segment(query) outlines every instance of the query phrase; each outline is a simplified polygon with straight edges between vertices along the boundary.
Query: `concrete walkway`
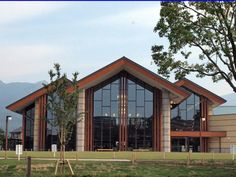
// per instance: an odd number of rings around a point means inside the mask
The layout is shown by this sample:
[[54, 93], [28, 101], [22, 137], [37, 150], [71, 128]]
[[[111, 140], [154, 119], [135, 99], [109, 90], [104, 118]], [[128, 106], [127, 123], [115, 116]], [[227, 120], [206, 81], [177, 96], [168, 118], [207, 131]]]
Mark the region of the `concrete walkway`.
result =
[[[67, 159], [65, 160], [74, 161], [88, 161], [103, 162], [131, 162], [131, 160], [127, 159], [77, 159], [79, 160], [73, 159]], [[36, 160], [49, 161], [55, 161], [59, 159], [56, 158], [32, 158], [32, 160]], [[15, 159], [13, 160], [17, 160], [17, 158], [7, 158], [7, 159], [11, 160]], [[24, 156], [23, 158], [22, 156], [21, 160], [25, 160]], [[0, 158], [0, 160], [5, 160], [5, 158]]]

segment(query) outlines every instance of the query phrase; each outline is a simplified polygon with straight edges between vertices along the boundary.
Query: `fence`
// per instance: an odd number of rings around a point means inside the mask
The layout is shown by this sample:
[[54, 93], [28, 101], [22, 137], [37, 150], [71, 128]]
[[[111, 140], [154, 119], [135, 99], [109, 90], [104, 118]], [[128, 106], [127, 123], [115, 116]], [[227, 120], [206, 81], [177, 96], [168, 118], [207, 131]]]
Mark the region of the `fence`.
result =
[[[65, 152], [65, 157], [72, 160], [81, 159], [87, 160], [90, 159], [127, 159], [132, 160], [132, 157], [134, 154], [135, 160], [168, 160], [186, 160], [190, 155], [190, 159], [193, 160], [233, 160], [235, 155], [235, 154], [229, 153], [213, 153], [215, 152], [207, 153], [200, 153], [178, 152], [124, 152], [120, 151], [106, 152], [78, 152], [74, 151], [68, 152], [69, 151]], [[26, 158], [27, 156], [31, 156], [33, 158], [37, 158], [54, 159], [58, 159], [60, 154], [59, 153], [61, 152], [56, 152], [54, 157], [54, 153], [49, 151], [24, 151], [21, 157]], [[15, 151], [7, 151], [7, 157], [10, 158], [17, 158]], [[0, 158], [4, 158], [5, 154], [5, 151], [0, 151]], [[235, 148], [235, 153], [236, 153], [236, 149]]]

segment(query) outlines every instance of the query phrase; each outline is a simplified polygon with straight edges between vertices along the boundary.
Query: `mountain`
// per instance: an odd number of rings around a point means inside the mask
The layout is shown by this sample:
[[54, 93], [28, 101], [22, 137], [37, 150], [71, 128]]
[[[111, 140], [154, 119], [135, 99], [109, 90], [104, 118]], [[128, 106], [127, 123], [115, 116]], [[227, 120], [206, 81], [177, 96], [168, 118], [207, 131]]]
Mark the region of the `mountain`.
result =
[[35, 83], [19, 82], [5, 83], [0, 80], [0, 128], [4, 129], [5, 131], [5, 119], [6, 115], [10, 115], [14, 118], [10, 121], [9, 122], [9, 129], [10, 131], [21, 126], [22, 119], [20, 118], [22, 117], [21, 115], [10, 111], [5, 109], [6, 106], [29, 94], [33, 92], [42, 87], [42, 83], [46, 83], [46, 81], [42, 81]]
[[222, 97], [226, 100], [227, 100], [227, 102], [221, 106], [236, 106], [236, 93], [230, 93], [232, 94], [228, 94]]
[[229, 94], [222, 96], [227, 102], [226, 103], [219, 106], [213, 109], [213, 114], [216, 115], [232, 114], [236, 114], [236, 93], [233, 93]]

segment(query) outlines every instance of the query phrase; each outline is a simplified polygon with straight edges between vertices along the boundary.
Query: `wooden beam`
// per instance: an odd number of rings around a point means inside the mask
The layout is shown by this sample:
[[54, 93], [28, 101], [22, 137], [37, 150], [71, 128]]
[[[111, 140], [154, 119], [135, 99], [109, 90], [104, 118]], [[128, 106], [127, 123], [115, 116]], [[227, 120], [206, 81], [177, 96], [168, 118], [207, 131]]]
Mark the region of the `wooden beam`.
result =
[[[200, 131], [171, 131], [171, 137], [200, 137]], [[202, 137], [226, 137], [226, 132], [224, 131], [202, 131], [201, 134]]]

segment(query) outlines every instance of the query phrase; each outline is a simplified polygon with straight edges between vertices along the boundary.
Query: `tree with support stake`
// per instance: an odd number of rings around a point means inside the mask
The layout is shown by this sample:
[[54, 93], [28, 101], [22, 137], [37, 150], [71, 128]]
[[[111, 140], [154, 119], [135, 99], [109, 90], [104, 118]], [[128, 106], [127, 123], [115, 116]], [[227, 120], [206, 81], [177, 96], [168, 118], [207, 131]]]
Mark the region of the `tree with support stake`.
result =
[[70, 171], [72, 175], [74, 174], [69, 161], [65, 159], [65, 149], [71, 137], [73, 130], [74, 125], [81, 120], [81, 115], [84, 113], [78, 113], [77, 109], [79, 93], [79, 89], [77, 84], [77, 80], [78, 72], [74, 73], [72, 81], [67, 78], [66, 74], [61, 75], [61, 69], [59, 64], [54, 64], [54, 69], [49, 71], [50, 81], [49, 85], [43, 85], [47, 91], [48, 100], [46, 106], [48, 111], [51, 115], [51, 119], [46, 119], [48, 123], [52, 125], [53, 127], [57, 127], [60, 146], [60, 159], [56, 162], [55, 175], [57, 174], [59, 167], [61, 175], [64, 173], [65, 165], [68, 165]]

